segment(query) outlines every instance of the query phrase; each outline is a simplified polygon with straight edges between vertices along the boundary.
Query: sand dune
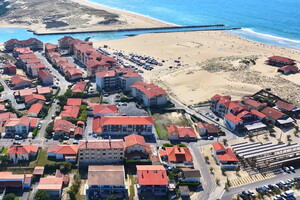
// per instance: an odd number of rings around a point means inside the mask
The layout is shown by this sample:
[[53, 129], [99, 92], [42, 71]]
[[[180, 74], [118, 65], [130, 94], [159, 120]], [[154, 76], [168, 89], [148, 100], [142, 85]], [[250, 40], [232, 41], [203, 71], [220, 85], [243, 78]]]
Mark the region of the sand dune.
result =
[[[273, 92], [288, 100], [300, 105], [300, 100], [298, 96], [300, 89], [300, 74], [285, 76], [277, 73], [277, 68], [265, 65], [264, 62], [269, 56], [278, 55], [289, 57], [300, 61], [300, 51], [296, 50], [267, 45], [242, 38], [238, 36], [223, 32], [215, 31], [200, 31], [196, 32], [165, 33], [155, 34], [145, 34], [133, 37], [123, 39], [108, 41], [98, 41], [94, 43], [97, 46], [109, 45], [110, 48], [128, 53], [134, 52], [142, 55], [146, 55], [166, 61], [164, 67], [157, 67], [150, 72], [146, 70], [143, 76], [146, 81], [157, 83], [166, 89], [171, 95], [175, 96], [184, 103], [188, 105], [197, 103], [208, 99], [216, 93], [233, 95], [232, 96], [237, 99], [243, 96], [251, 94], [263, 88], [271, 88]], [[251, 58], [255, 58], [255, 65], [250, 64], [245, 66], [242, 62]], [[181, 60], [181, 66], [176, 66], [174, 62], [175, 58]], [[172, 65], [172, 69], [168, 68]]]

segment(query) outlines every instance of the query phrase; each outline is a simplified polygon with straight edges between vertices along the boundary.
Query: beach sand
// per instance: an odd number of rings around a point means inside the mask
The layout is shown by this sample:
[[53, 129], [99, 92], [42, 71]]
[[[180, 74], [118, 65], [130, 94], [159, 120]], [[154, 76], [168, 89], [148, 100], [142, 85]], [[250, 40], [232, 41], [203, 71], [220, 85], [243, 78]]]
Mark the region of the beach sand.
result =
[[11, 0], [10, 6], [11, 10], [5, 15], [0, 18], [0, 28], [27, 28], [32, 31], [43, 34], [48, 33], [80, 32], [101, 31], [123, 29], [146, 28], [173, 26], [173, 25], [141, 15], [108, 7], [87, 1], [81, 0], [54, 0], [50, 1], [44, 0]]
[[[277, 73], [277, 67], [265, 65], [264, 62], [269, 56], [276, 55], [285, 56], [300, 61], [300, 51], [296, 50], [268, 45], [242, 38], [232, 34], [219, 31], [198, 31], [196, 32], [160, 33], [152, 34], [144, 34], [129, 38], [107, 41], [97, 41], [93, 43], [95, 47], [106, 45], [112, 50], [123, 50], [126, 54], [133, 53], [150, 56], [160, 60], [165, 60], [164, 67], [157, 66], [151, 71], [144, 71], [143, 76], [145, 81], [157, 83], [168, 91], [168, 93], [187, 105], [195, 104], [209, 99], [215, 94], [232, 95], [233, 99], [239, 99], [246, 95], [250, 95], [264, 88], [271, 88], [274, 93], [300, 106], [300, 99], [298, 95], [300, 92], [300, 73], [288, 76]], [[250, 64], [248, 65], [240, 63], [251, 59], [255, 60], [255, 65]], [[181, 60], [181, 66], [176, 66], [175, 60]]]

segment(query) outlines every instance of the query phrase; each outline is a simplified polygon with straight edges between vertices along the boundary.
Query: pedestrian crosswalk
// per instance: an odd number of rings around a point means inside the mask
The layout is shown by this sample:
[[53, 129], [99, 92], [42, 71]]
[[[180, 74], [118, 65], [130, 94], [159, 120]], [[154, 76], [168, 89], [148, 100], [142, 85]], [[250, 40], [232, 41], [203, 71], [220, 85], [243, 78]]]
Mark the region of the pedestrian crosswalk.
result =
[[267, 172], [269, 173], [259, 174], [251, 175], [244, 177], [238, 178], [230, 181], [231, 187], [235, 187], [247, 184], [254, 182], [260, 181], [262, 180], [271, 178], [275, 176], [275, 174], [271, 172]]

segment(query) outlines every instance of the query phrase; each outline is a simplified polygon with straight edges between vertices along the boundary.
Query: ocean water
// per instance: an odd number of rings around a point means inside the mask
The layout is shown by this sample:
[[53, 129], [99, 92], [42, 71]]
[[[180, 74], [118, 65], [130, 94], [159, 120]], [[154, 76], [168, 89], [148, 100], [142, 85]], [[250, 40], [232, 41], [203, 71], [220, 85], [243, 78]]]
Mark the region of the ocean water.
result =
[[[90, 0], [93, 2], [116, 8], [138, 13], [171, 23], [181, 25], [197, 25], [220, 24], [224, 24], [230, 27], [240, 27], [243, 29], [230, 32], [246, 38], [274, 45], [300, 49], [300, 1], [298, 0], [208, 0], [190, 0], [188, 1], [180, 0], [101, 0]], [[91, 40], [103, 40], [116, 39], [126, 37], [126, 34], [137, 34], [146, 32], [144, 31], [137, 31], [139, 32], [121, 33], [102, 33], [74, 34], [74, 37], [83, 39], [92, 36]], [[32, 33], [28, 32], [23, 29], [0, 29], [0, 43], [12, 38], [25, 39], [33, 36]], [[48, 35], [46, 36], [34, 36], [46, 42], [53, 42], [64, 35]]]

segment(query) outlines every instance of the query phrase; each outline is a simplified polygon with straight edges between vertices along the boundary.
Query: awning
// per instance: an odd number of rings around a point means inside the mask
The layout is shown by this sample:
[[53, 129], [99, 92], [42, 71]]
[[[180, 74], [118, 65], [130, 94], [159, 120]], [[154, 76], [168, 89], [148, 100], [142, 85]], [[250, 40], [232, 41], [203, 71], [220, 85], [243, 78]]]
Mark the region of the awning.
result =
[[276, 121], [280, 124], [284, 124], [293, 123], [294, 121], [290, 116], [288, 119], [282, 120], [278, 120]]
[[257, 122], [259, 123], [255, 123], [250, 125], [245, 125], [246, 129], [249, 131], [258, 129], [262, 129], [268, 127], [266, 125], [260, 122]]

